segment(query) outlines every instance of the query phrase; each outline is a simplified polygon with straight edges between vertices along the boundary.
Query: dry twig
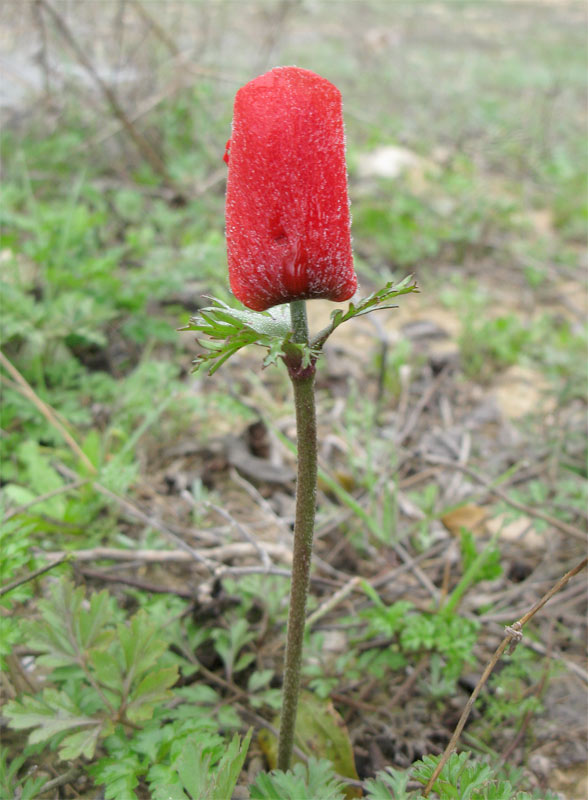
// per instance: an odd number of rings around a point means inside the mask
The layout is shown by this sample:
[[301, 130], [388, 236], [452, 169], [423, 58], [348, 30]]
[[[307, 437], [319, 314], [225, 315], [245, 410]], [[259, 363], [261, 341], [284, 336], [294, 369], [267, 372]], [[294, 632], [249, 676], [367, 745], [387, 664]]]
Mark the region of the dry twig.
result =
[[64, 554], [56, 560], [49, 564], [30, 573], [24, 577], [4, 586], [0, 587], [0, 597], [1, 597], [18, 587], [27, 583], [42, 575], [69, 560], [68, 554]]
[[30, 508], [52, 498], [76, 489], [77, 489], [89, 482], [83, 479], [79, 479], [38, 496], [29, 502], [11, 510], [4, 515], [4, 520], [5, 522], [18, 515], [25, 512]]
[[137, 129], [133, 124], [119, 102], [114, 92], [99, 75], [84, 51], [73, 35], [70, 29], [63, 18], [53, 6], [46, 0], [39, 0], [43, 8], [49, 13], [61, 34], [75, 54], [78, 60], [100, 91], [108, 103], [113, 113], [117, 117], [142, 156], [156, 173], [164, 180], [166, 184], [179, 192], [161, 157], [147, 140]]
[[[235, 558], [250, 557], [257, 554], [257, 549], [251, 544], [244, 542], [237, 542], [220, 546], [196, 550], [192, 548], [173, 550], [142, 549], [132, 550], [127, 550], [111, 547], [99, 547], [63, 552], [53, 552], [45, 553], [46, 558], [57, 558], [68, 556], [75, 561], [80, 561], [84, 562], [102, 560], [125, 561], [140, 561], [150, 563], [180, 563], [195, 560], [212, 564], [213, 569], [221, 565], [216, 563]], [[263, 544], [270, 555], [287, 563], [291, 560], [291, 553], [289, 549], [281, 545], [268, 542]]]
[[456, 746], [474, 704], [481, 690], [485, 684], [497, 663], [507, 649], [511, 652], [514, 647], [522, 637], [522, 628], [549, 600], [567, 584], [569, 580], [583, 570], [588, 563], [588, 558], [586, 558], [564, 575], [532, 608], [511, 626], [506, 627], [506, 634], [490, 660], [466, 704], [451, 739], [446, 748], [423, 792], [424, 798], [428, 796], [435, 782]]

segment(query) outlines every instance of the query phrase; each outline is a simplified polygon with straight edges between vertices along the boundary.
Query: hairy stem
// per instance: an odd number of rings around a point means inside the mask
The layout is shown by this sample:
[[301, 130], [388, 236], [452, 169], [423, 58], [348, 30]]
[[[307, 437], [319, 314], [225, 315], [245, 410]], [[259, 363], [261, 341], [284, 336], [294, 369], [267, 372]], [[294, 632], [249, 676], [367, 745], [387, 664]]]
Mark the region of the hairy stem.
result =
[[[292, 573], [284, 673], [282, 706], [277, 765], [278, 769], [288, 770], [291, 762], [300, 682], [300, 674], [312, 551], [315, 511], [317, 475], [317, 441], [314, 387], [314, 369], [302, 371], [290, 370], [294, 393], [296, 416], [298, 455], [298, 468]], [[308, 330], [304, 300], [291, 303], [292, 324], [295, 342], [308, 344]]]
[[290, 309], [294, 342], [304, 344], [308, 344], [309, 340], [309, 335], [306, 310], [306, 304], [304, 300], [299, 300], [290, 302]]

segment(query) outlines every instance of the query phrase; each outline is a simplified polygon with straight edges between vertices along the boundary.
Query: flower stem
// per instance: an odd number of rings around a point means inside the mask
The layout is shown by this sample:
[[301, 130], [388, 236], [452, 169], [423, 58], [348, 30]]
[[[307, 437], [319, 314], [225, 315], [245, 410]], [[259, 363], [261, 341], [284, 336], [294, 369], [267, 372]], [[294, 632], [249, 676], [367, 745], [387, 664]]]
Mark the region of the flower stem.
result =
[[[289, 370], [294, 392], [296, 416], [298, 456], [298, 469], [291, 586], [284, 673], [282, 705], [277, 764], [278, 769], [288, 770], [291, 762], [300, 682], [300, 674], [311, 561], [315, 514], [317, 475], [317, 440], [313, 369], [303, 371]], [[309, 343], [305, 301], [296, 301], [291, 303], [293, 338], [296, 343]]]
[[306, 309], [306, 303], [303, 299], [290, 302], [290, 309], [294, 342], [304, 344], [308, 344], [309, 340], [309, 334]]

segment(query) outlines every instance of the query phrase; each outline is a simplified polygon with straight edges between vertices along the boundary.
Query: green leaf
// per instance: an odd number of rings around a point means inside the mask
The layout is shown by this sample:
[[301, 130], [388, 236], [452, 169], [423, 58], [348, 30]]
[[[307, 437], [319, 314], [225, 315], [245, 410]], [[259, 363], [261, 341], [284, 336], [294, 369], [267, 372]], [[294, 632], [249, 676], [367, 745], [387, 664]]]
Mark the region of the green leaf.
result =
[[[40, 698], [26, 696], [7, 704], [5, 714], [11, 720], [10, 725], [13, 729], [34, 728], [29, 736], [29, 743], [34, 744], [45, 741], [56, 735], [71, 729], [82, 728], [91, 728], [93, 732], [83, 730], [78, 738], [67, 737], [64, 741], [66, 756], [60, 751], [61, 759], [74, 758], [85, 752], [93, 753], [96, 739], [102, 730], [105, 723], [105, 719], [85, 716], [67, 694], [53, 689], [46, 689]], [[90, 744], [93, 736], [94, 746]]]
[[241, 744], [239, 736], [235, 734], [225, 753], [218, 764], [214, 788], [210, 796], [210, 800], [223, 800], [232, 796], [247, 754], [252, 734], [252, 729], [250, 729]]
[[137, 800], [137, 796], [134, 790], [139, 782], [138, 777], [146, 771], [135, 754], [131, 754], [115, 758], [103, 757], [88, 768], [88, 772], [93, 778], [96, 784], [101, 784], [105, 786], [104, 797], [108, 800], [119, 800], [123, 798], [127, 800]]
[[176, 771], [171, 767], [167, 765], [155, 765], [149, 771], [148, 776], [149, 784], [152, 800], [195, 800], [201, 800], [202, 795], [196, 795], [191, 799], [188, 796], [183, 790], [180, 779]]
[[203, 349], [194, 362], [196, 371], [206, 363], [209, 367], [210, 376], [229, 358], [245, 346], [256, 344], [269, 350], [263, 365], [273, 364], [282, 353], [284, 345], [291, 337], [291, 323], [288, 304], [278, 306], [263, 312], [254, 312], [249, 310], [232, 308], [220, 300], [212, 298], [213, 305], [202, 309], [183, 330], [194, 330], [208, 338], [198, 342]]
[[271, 680], [274, 674], [274, 670], [270, 669], [261, 670], [253, 672], [250, 677], [248, 683], [248, 689], [250, 693], [252, 693], [267, 686]]
[[88, 760], [93, 758], [96, 746], [99, 736], [103, 734], [104, 730], [103, 724], [99, 724], [85, 730], [66, 736], [60, 744], [59, 750], [60, 758], [63, 760], [75, 759], [81, 756], [85, 756]]
[[238, 735], [234, 736], [228, 747], [218, 747], [214, 738], [203, 742], [192, 736], [185, 741], [174, 767], [156, 765], [149, 770], [148, 779], [154, 800], [189, 800], [186, 791], [193, 800], [226, 800], [231, 797], [237, 782], [249, 747], [252, 732], [250, 729], [242, 743]]
[[153, 666], [165, 651], [167, 646], [165, 641], [157, 638], [158, 630], [149, 620], [148, 616], [144, 610], [140, 610], [131, 619], [128, 625], [118, 624], [117, 631], [122, 650], [123, 660], [122, 666], [127, 675], [127, 683], [137, 682]]
[[171, 666], [152, 671], [141, 680], [130, 696], [127, 708], [128, 719], [133, 722], [145, 721], [151, 718], [155, 705], [162, 702], [170, 697], [169, 688], [177, 681], [178, 671], [176, 666]]
[[[441, 798], [461, 800], [473, 800], [475, 790], [485, 785], [492, 777], [492, 770], [488, 765], [480, 762], [469, 762], [470, 752], [452, 753], [433, 785], [433, 790], [439, 794]], [[432, 775], [439, 761], [440, 756], [425, 756], [420, 762], [416, 762], [413, 766], [414, 771], [413, 775], [414, 779], [425, 785]]]
[[386, 770], [378, 772], [375, 779], [367, 780], [364, 785], [366, 792], [366, 796], [368, 800], [408, 800], [415, 797], [412, 793], [408, 793], [407, 787], [411, 776], [409, 771], [403, 771], [397, 770], [391, 767], [387, 767]]
[[310, 343], [312, 349], [320, 348], [337, 327], [344, 322], [356, 317], [364, 315], [372, 311], [395, 308], [396, 306], [388, 305], [389, 301], [398, 296], [418, 291], [416, 283], [412, 282], [412, 276], [408, 276], [396, 285], [393, 281], [388, 282], [385, 286], [359, 301], [357, 305], [350, 303], [348, 309], [344, 313], [340, 308], [332, 311], [330, 324], [313, 338]]
[[292, 769], [287, 772], [275, 770], [269, 774], [260, 772], [251, 788], [250, 795], [251, 800], [318, 800], [343, 800], [345, 796], [343, 783], [335, 777], [332, 766], [329, 761], [310, 758], [307, 765], [300, 763], [295, 764]]
[[95, 672], [95, 676], [101, 685], [122, 694], [124, 686], [123, 679], [123, 675], [121, 671], [121, 666], [118, 659], [114, 656], [112, 652], [103, 650], [94, 650], [89, 653], [89, 662]]
[[82, 651], [95, 647], [104, 647], [113, 637], [113, 631], [107, 627], [110, 623], [111, 611], [111, 599], [106, 591], [92, 595], [88, 608], [84, 607], [85, 593], [83, 587], [76, 588], [70, 579], [62, 579], [51, 585], [49, 599], [39, 602], [43, 623], [30, 623], [27, 627], [30, 647], [41, 652], [38, 662], [47, 666], [54, 667], [79, 665]]
[[[494, 580], [502, 574], [502, 568], [500, 564], [500, 551], [492, 541], [489, 546], [484, 551], [484, 557], [478, 568], [477, 572], [472, 579], [476, 582], [487, 580]], [[462, 558], [463, 572], [466, 573], [474, 563], [478, 555], [475, 539], [473, 533], [465, 528], [461, 528], [460, 533], [460, 546]]]

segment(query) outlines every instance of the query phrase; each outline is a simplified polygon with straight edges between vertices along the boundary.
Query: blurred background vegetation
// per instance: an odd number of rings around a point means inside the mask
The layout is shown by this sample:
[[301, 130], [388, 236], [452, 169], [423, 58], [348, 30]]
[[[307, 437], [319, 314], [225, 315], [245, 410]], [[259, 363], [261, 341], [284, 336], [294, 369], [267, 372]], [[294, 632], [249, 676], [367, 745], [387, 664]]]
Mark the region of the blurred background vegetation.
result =
[[[169, 545], [153, 520], [175, 529], [218, 527], [219, 517], [204, 501], [215, 501], [267, 532], [267, 520], [246, 509], [258, 501], [228, 478], [227, 437], [240, 437], [256, 421], [292, 433], [287, 379], [279, 369], [259, 373], [255, 352], [236, 359], [210, 380], [189, 375], [196, 346], [191, 335], [176, 332], [211, 294], [230, 302], [224, 238], [224, 143], [229, 138], [233, 96], [240, 85], [277, 64], [294, 64], [318, 72], [340, 88], [344, 102], [355, 258], [362, 294], [413, 272], [422, 290], [397, 311], [339, 334], [321, 369], [319, 387], [326, 436], [321, 522], [348, 515], [339, 528], [352, 545], [336, 568], [374, 576], [374, 548], [404, 540], [417, 555], [450, 536], [438, 521], [450, 505], [481, 501], [474, 482], [432, 476], [428, 485], [415, 483], [404, 499], [389, 488], [427, 468], [426, 455], [470, 459], [490, 481], [525, 467], [523, 478], [506, 484], [520, 503], [574, 526], [586, 523], [586, 241], [588, 206], [586, 131], [587, 11], [584, 2], [413, 2], [317, 0], [204, 0], [153, 2], [142, 0], [33, 0], [4, 3], [0, 11], [2, 150], [1, 244], [2, 316], [1, 501], [5, 512], [3, 584], [46, 562], [46, 552], [99, 547], [163, 548]], [[538, 542], [521, 558], [520, 543], [503, 542], [504, 576], [552, 566], [559, 575], [575, 552], [577, 539], [548, 539], [549, 524], [534, 520]], [[2, 600], [13, 615], [2, 650], [8, 657], [24, 645], [18, 618], [36, 614], [31, 584]], [[278, 515], [289, 521], [293, 486], [284, 490], [260, 488]], [[317, 642], [312, 679], [318, 692], [329, 693]], [[441, 373], [447, 382], [432, 406], [418, 404]], [[377, 522], [371, 542], [351, 497]], [[128, 608], [151, 607], [152, 596], [138, 587]], [[156, 566], [150, 575], [169, 585], [181, 578]], [[330, 312], [327, 303], [311, 303], [313, 324]], [[288, 467], [292, 457], [274, 436], [272, 446]], [[196, 462], [175, 467], [192, 445]], [[8, 697], [19, 695], [18, 683], [9, 672]], [[333, 542], [325, 532], [321, 556], [327, 559]], [[159, 605], [161, 621], [179, 611]], [[504, 522], [507, 504], [492, 509]], [[268, 455], [248, 438], [251, 453]], [[221, 457], [214, 437], [224, 437]]]

